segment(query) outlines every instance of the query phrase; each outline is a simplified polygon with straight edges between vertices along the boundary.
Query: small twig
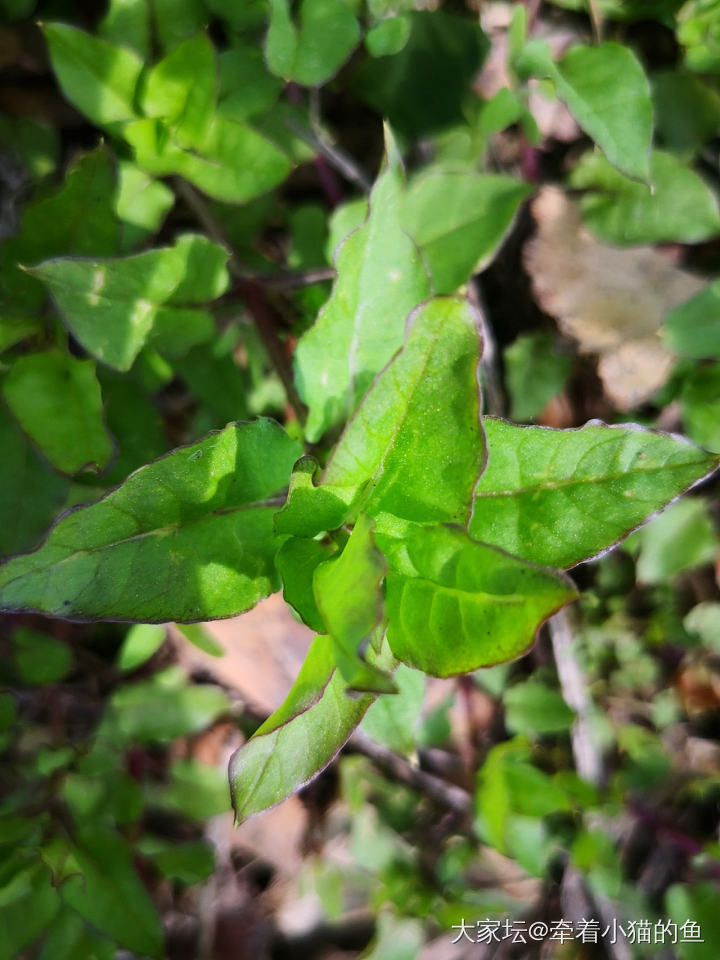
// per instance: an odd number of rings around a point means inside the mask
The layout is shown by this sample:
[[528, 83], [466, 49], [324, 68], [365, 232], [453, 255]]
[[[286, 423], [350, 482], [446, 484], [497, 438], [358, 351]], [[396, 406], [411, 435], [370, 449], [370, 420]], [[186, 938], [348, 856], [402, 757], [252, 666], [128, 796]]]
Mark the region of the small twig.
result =
[[549, 621], [549, 629], [558, 675], [563, 696], [569, 707], [574, 710], [576, 717], [571, 736], [574, 760], [578, 774], [587, 781], [596, 785], [603, 780], [603, 767], [602, 756], [592, 735], [590, 720], [592, 705], [587, 690], [587, 682], [579, 661], [575, 653], [573, 633], [568, 612], [563, 609]]
[[600, 42], [602, 38], [604, 26], [604, 18], [599, 8], [596, 0], [588, 0], [588, 10], [593, 32], [593, 37], [596, 43]]
[[385, 746], [373, 740], [360, 730], [356, 730], [348, 742], [349, 749], [367, 757], [381, 770], [397, 782], [417, 790], [454, 814], [464, 818], [469, 816], [472, 808], [471, 797], [465, 790], [446, 782], [411, 765], [404, 757]]
[[334, 279], [336, 275], [334, 268], [326, 267], [299, 273], [281, 273], [274, 275], [256, 275], [255, 280], [264, 286], [284, 290], [295, 289]]
[[371, 183], [365, 174], [354, 161], [340, 148], [329, 142], [320, 130], [311, 130], [302, 126], [291, 119], [286, 119], [285, 124], [294, 134], [314, 148], [333, 167], [349, 182], [360, 187], [366, 194], [371, 188]]
[[223, 246], [228, 252], [228, 270], [238, 283], [238, 287], [269, 357], [283, 384], [288, 401], [300, 423], [305, 423], [305, 409], [296, 390], [289, 360], [275, 329], [273, 311], [265, 296], [264, 290], [257, 280], [244, 266], [226, 237], [222, 228], [204, 200], [188, 182], [176, 177], [174, 184], [176, 193], [183, 199], [209, 237], [215, 242]]

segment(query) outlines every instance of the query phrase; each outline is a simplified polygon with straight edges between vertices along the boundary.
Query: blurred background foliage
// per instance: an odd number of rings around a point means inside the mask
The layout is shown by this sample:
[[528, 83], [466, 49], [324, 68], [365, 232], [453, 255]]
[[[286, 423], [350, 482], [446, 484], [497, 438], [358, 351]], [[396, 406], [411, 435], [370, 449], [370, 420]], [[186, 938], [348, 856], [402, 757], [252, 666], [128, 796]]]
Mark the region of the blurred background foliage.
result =
[[[283, 362], [329, 295], [335, 248], [364, 217], [364, 194], [381, 161], [383, 119], [397, 135], [409, 175], [402, 216], [441, 293], [466, 285], [486, 314], [486, 410], [519, 421], [573, 428], [594, 417], [684, 432], [699, 445], [720, 453], [720, 166], [720, 4], [715, 0], [530, 0], [526, 3], [390, 0], [116, 0], [76, 4], [61, 0], [0, 0], [0, 553], [32, 549], [60, 509], [95, 499], [142, 464], [229, 421], [263, 414], [295, 422]], [[720, 942], [720, 614], [717, 483], [711, 480], [604, 557], [574, 570], [582, 602], [544, 631], [527, 657], [454, 681], [427, 681], [409, 668], [399, 674], [400, 695], [377, 704], [334, 765], [298, 797], [232, 832], [225, 769], [228, 755], [282, 699], [307, 645], [306, 634], [270, 600], [225, 628], [69, 624], [30, 616], [3, 617], [0, 641], [0, 957], [51, 960], [124, 957], [213, 958], [402, 958], [655, 956], [715, 960]], [[100, 340], [82, 322], [93, 300], [67, 305], [61, 281], [32, 268], [51, 257], [115, 257], [118, 312], [147, 303], [153, 334], [132, 343]], [[452, 928], [485, 919], [569, 923], [698, 922], [705, 942], [592, 942], [472, 943]], [[176, 177], [200, 189], [247, 272], [231, 280], [210, 251], [181, 239], [199, 226]], [[163, 267], [183, 256], [183, 282], [136, 291], [123, 286], [122, 259], [160, 248]], [[653, 147], [650, 156], [633, 140], [644, 90], [652, 103]], [[606, 109], [631, 111], [618, 145], [602, 126]]]

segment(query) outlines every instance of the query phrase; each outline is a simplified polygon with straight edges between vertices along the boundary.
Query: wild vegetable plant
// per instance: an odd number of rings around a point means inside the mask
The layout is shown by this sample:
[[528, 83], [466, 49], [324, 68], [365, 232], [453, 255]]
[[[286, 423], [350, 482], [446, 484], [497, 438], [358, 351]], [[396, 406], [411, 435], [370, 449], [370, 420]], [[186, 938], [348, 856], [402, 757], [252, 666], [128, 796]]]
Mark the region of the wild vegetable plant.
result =
[[[497, 132], [516, 127], [529, 150], [540, 141], [527, 93], [538, 81], [564, 104], [596, 149], [585, 152], [571, 173], [589, 230], [613, 245], [702, 241], [720, 232], [717, 202], [687, 156], [677, 156], [670, 132], [653, 141], [658, 99], [634, 50], [616, 41], [575, 43], [560, 56], [534, 35], [519, 4], [509, 31], [508, 85], [484, 103], [469, 92], [490, 44], [475, 20], [444, 11], [416, 11], [413, 5], [314, 0], [176, 5], [184, 17], [158, 16], [159, 5], [112, 3], [94, 32], [60, 21], [41, 25], [63, 96], [103, 135], [70, 163], [60, 186], [49, 186], [53, 150], [35, 129], [18, 146], [38, 185], [15, 233], [3, 246], [2, 393], [4, 563], [0, 567], [0, 608], [75, 621], [194, 622], [239, 615], [279, 588], [295, 614], [317, 634], [288, 698], [231, 760], [232, 803], [240, 820], [289, 797], [330, 763], [375, 700], [396, 696], [399, 663], [443, 678], [516, 659], [531, 647], [542, 624], [579, 596], [568, 570], [602, 554], [715, 470], [719, 459], [679, 436], [634, 425], [591, 422], [577, 430], [520, 425], [487, 414], [488, 328], [471, 279], [491, 261], [533, 187], [530, 178], [488, 171], [489, 142]], [[349, 88], [385, 125], [384, 156], [369, 194], [339, 205], [331, 217], [316, 204], [289, 221], [291, 248], [282, 265], [256, 239], [282, 211], [281, 192], [295, 171], [314, 167], [332, 204], [340, 200], [328, 156], [355, 190], [366, 180], [358, 164], [330, 144], [319, 113], [320, 90], [332, 90], [341, 67]], [[664, 336], [671, 349], [692, 360], [719, 356], [715, 284], [669, 316]], [[199, 402], [189, 441], [168, 452], [151, 398], [180, 379]], [[716, 70], [712, 31], [699, 46], [689, 4], [677, 27], [689, 69]], [[223, 311], [236, 297], [254, 326], [223, 325]], [[419, 164], [411, 144], [432, 137], [433, 159]], [[718, 373], [709, 365], [683, 388], [683, 398]], [[329, 228], [333, 270], [323, 265], [322, 243]], [[712, 96], [687, 83], [711, 113]], [[281, 320], [290, 310], [298, 318], [291, 330]]]

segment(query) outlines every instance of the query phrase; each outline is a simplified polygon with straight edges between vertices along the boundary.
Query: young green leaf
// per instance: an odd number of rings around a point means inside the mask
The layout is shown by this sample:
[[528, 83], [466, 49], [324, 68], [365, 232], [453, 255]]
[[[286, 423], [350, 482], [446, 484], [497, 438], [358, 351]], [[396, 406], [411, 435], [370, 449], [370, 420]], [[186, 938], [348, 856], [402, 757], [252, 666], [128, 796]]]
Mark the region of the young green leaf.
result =
[[366, 59], [353, 74], [352, 82], [359, 95], [380, 115], [387, 118], [392, 126], [407, 136], [415, 136], [441, 129], [461, 120], [464, 101], [489, 49], [489, 43], [476, 18], [464, 17], [439, 10], [413, 10], [410, 14], [410, 34], [403, 48], [395, 55]]
[[128, 630], [119, 653], [117, 664], [119, 669], [124, 672], [135, 670], [139, 666], [149, 660], [165, 641], [166, 633], [164, 626], [153, 624], [135, 624]]
[[705, 502], [698, 498], [688, 498], [678, 502], [640, 531], [638, 537], [640, 548], [637, 564], [637, 577], [641, 583], [660, 583], [680, 572], [715, 561], [718, 551], [718, 539]]
[[386, 584], [387, 637], [393, 654], [402, 661], [431, 675], [444, 677], [460, 674], [516, 658], [529, 649], [540, 626], [554, 613], [577, 596], [572, 583], [558, 571], [532, 565], [497, 548], [471, 540], [465, 532], [455, 527], [438, 525], [429, 527], [417, 527], [401, 540], [377, 535], [378, 544], [387, 555], [389, 567]]
[[306, 430], [308, 440], [315, 441], [330, 428], [340, 423], [353, 411], [375, 376], [402, 345], [405, 320], [412, 309], [429, 295], [429, 285], [418, 250], [402, 229], [400, 220], [403, 179], [400, 157], [388, 132], [385, 163], [371, 194], [369, 215], [365, 223], [342, 244], [336, 255], [337, 279], [330, 298], [313, 326], [300, 340], [295, 355], [296, 375], [299, 392], [309, 408]]
[[720, 281], [714, 281], [689, 300], [668, 312], [664, 319], [663, 338], [669, 349], [680, 356], [698, 359], [720, 357]]
[[424, 674], [401, 663], [393, 675], [398, 691], [394, 696], [381, 696], [370, 707], [362, 722], [362, 730], [374, 739], [403, 754], [412, 754], [416, 748], [426, 684]]
[[[141, 241], [158, 229], [174, 202], [174, 193], [164, 184], [155, 180], [131, 162], [121, 162], [118, 166], [118, 187], [115, 202], [115, 213], [121, 224], [120, 250], [124, 252], [136, 247]], [[101, 252], [96, 248], [91, 252], [94, 256]]]
[[[244, 203], [267, 192], [284, 180], [290, 172], [292, 165], [286, 154], [268, 139], [249, 126], [226, 119], [216, 113], [209, 121], [201, 141], [193, 150], [184, 150], [173, 140], [167, 127], [162, 121], [148, 118], [129, 123], [122, 134], [134, 150], [137, 164], [149, 173], [159, 176], [179, 174], [212, 198], [229, 203]], [[242, 163], [238, 163], [238, 157], [242, 157]]]
[[477, 374], [481, 345], [473, 311], [465, 301], [452, 298], [437, 298], [418, 308], [411, 317], [405, 346], [375, 381], [352, 420], [348, 424], [325, 469], [324, 482], [358, 493], [357, 505], [375, 518], [385, 513], [414, 522], [451, 522], [467, 524], [473, 490], [484, 463], [484, 441], [479, 415], [480, 401]]
[[45, 25], [44, 30], [54, 71], [65, 96], [94, 123], [104, 126], [130, 120], [138, 115], [134, 105], [137, 84], [143, 67], [142, 61], [129, 49], [111, 44], [69, 25], [54, 23]]
[[596, 142], [612, 165], [631, 178], [647, 182], [650, 175], [649, 158], [652, 137], [653, 113], [650, 86], [640, 63], [630, 48], [613, 41], [592, 46], [580, 45], [572, 47], [558, 63], [554, 63], [546, 45], [534, 43], [520, 55], [520, 66], [537, 76], [550, 78], [554, 83], [559, 97], [566, 105], [584, 131]]
[[2, 394], [14, 417], [51, 465], [61, 472], [72, 475], [86, 468], [98, 470], [106, 467], [112, 455], [113, 445], [104, 423], [101, 393], [93, 361], [76, 359], [68, 353], [57, 349], [41, 353], [25, 354], [14, 361], [2, 382]]
[[158, 958], [163, 955], [163, 939], [161, 923], [150, 897], [134, 867], [131, 848], [120, 835], [97, 822], [81, 825], [77, 831], [77, 844], [72, 850], [82, 874], [69, 877], [60, 888], [61, 898], [94, 927], [116, 940], [119, 944], [140, 955]]
[[217, 93], [217, 71], [213, 44], [205, 34], [200, 34], [183, 42], [148, 72], [141, 99], [141, 106], [146, 116], [165, 120], [179, 146], [190, 148], [201, 146], [207, 126], [214, 110]]
[[0, 407], [0, 491], [0, 557], [32, 548], [38, 541], [60, 509], [67, 495], [69, 480], [48, 469], [41, 460], [29, 441], [7, 413], [4, 407]]
[[683, 385], [680, 394], [680, 402], [685, 428], [688, 434], [695, 442], [716, 453], [720, 453], [720, 363], [697, 367]]
[[402, 203], [402, 225], [420, 248], [430, 273], [434, 291], [439, 294], [452, 293], [473, 274], [488, 264], [513, 221], [520, 204], [532, 191], [531, 186], [511, 177], [431, 168], [410, 182]]
[[543, 409], [564, 387], [572, 368], [572, 358], [569, 353], [560, 352], [557, 348], [558, 338], [550, 334], [539, 332], [520, 336], [503, 351], [507, 385], [511, 400], [511, 420], [516, 421], [526, 421], [537, 417]]
[[325, 623], [318, 609], [313, 588], [313, 577], [318, 566], [327, 561], [337, 552], [335, 548], [323, 542], [309, 538], [289, 537], [281, 547], [276, 557], [276, 566], [283, 583], [283, 595], [285, 600], [296, 612], [307, 626], [320, 633], [324, 633], [326, 629]]
[[75, 619], [124, 619], [148, 622], [185, 621], [231, 616], [250, 607], [278, 587], [273, 561], [278, 544], [272, 533], [273, 507], [266, 502], [283, 489], [300, 449], [274, 421], [262, 420], [245, 424], [233, 424], [195, 444], [177, 450], [135, 472], [122, 485], [97, 502], [77, 508], [60, 518], [40, 548], [29, 554], [12, 559], [0, 567], [0, 609], [33, 610]]
[[299, 4], [299, 26], [293, 23], [288, 0], [270, 0], [270, 23], [265, 45], [266, 60], [271, 71], [284, 79], [306, 86], [318, 86], [332, 77], [348, 57], [360, 39], [359, 27], [350, 2], [346, 0], [302, 0]]
[[363, 514], [355, 524], [353, 531], [341, 554], [319, 565], [313, 575], [314, 596], [327, 632], [332, 639], [335, 659], [341, 674], [351, 690], [378, 693], [392, 693], [397, 689], [390, 677], [368, 662], [367, 655], [374, 637], [382, 625], [384, 613], [382, 584], [386, 571], [385, 559], [374, 543], [372, 521]]
[[153, 675], [149, 680], [120, 686], [113, 695], [102, 723], [101, 734], [118, 746], [143, 742], [167, 741], [195, 733], [209, 726], [220, 716], [229, 711], [229, 701], [226, 693], [215, 685], [190, 683], [180, 667], [173, 667]]
[[[346, 693], [345, 684], [335, 666], [331, 638], [321, 636], [315, 638], [301, 670], [284, 703], [231, 758], [229, 770], [232, 800], [238, 822], [277, 804], [309, 782], [329, 764], [344, 744], [373, 701], [373, 696], [351, 697]], [[380, 669], [392, 669], [392, 658], [385, 650], [376, 662]]]
[[616, 245], [632, 245], [667, 242], [698, 243], [720, 232], [720, 216], [717, 199], [709, 186], [694, 172], [670, 154], [655, 150], [650, 159], [652, 191], [647, 185], [628, 180], [599, 155], [588, 153], [583, 156], [569, 177], [572, 187], [587, 190], [581, 201], [584, 219], [588, 227], [600, 238]]
[[227, 251], [200, 235], [187, 234], [179, 237], [172, 248], [163, 248], [120, 259], [97, 260], [57, 259], [44, 262], [29, 271], [47, 284], [71, 332], [93, 356], [117, 370], [124, 371], [129, 369], [155, 327], [166, 331], [171, 340], [176, 340], [181, 329], [195, 330], [204, 338], [212, 320], [205, 311], [183, 306], [215, 299], [226, 290], [229, 280], [226, 269]]
[[678, 437], [637, 428], [590, 423], [578, 430], [559, 430], [540, 427], [521, 427], [487, 417], [484, 422], [488, 448], [488, 466], [478, 484], [470, 527], [470, 536], [504, 549], [528, 561], [566, 569], [604, 552], [717, 467], [719, 460]]
[[291, 478], [287, 500], [285, 504], [275, 517], [275, 528], [277, 535], [287, 534], [297, 537], [314, 537], [319, 533], [338, 529], [344, 522], [350, 511], [355, 494], [354, 488], [314, 483], [320, 467], [311, 456], [304, 456], [295, 464]]

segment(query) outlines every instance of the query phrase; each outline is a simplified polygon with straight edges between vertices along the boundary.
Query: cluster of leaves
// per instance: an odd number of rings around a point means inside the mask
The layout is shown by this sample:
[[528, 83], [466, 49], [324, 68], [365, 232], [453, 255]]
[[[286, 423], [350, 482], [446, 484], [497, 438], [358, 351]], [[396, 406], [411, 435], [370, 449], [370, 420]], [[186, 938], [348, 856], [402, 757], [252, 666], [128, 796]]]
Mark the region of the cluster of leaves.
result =
[[[367, 714], [367, 732], [408, 753], [397, 732], [419, 705], [417, 672], [446, 678], [513, 661], [531, 648], [543, 622], [580, 595], [565, 571], [602, 554], [716, 469], [720, 448], [718, 283], [711, 283], [664, 318], [663, 342], [677, 362], [655, 408], [677, 401], [690, 441], [641, 426], [593, 422], [575, 430], [506, 422], [492, 406], [494, 337], [477, 301], [473, 278], [493, 260], [529, 194], [545, 141], [530, 104], [538, 88], [562, 103], [593, 147], [572, 158], [566, 186], [579, 191], [583, 224], [600, 243], [627, 248], [666, 243], [700, 245], [720, 234], [720, 211], [703, 169], [704, 151], [720, 125], [715, 3], [660, 4], [652, 16], [674, 39], [677, 63], [651, 74], [629, 44], [578, 40], [558, 55], [517, 4], [504, 39], [507, 84], [483, 100], [472, 89], [473, 78], [496, 49], [471, 15], [373, 0], [113, 2], [98, 24], [43, 23], [42, 29], [56, 83], [100, 143], [60, 166], [57, 131], [22, 116], [2, 121], [33, 192], [2, 248], [0, 538], [0, 607], [25, 625], [33, 613], [75, 621], [136, 621], [121, 655], [138, 667], [163, 639], [153, 624], [231, 618], [280, 588], [293, 612], [318, 635], [287, 699], [232, 758], [230, 773], [233, 806], [240, 821], [289, 797], [326, 767]], [[157, 921], [122, 834], [142, 821], [146, 799], [119, 759], [132, 743], [190, 735], [228, 710], [227, 698], [171, 669], [132, 683], [118, 683], [89, 746], [26, 757], [13, 693], [4, 694], [5, 746], [13, 751], [23, 784], [2, 803], [4, 841], [20, 846], [3, 877], [2, 895], [12, 907], [11, 956], [51, 925], [42, 956], [112, 955], [113, 943], [152, 957], [163, 952]], [[608, 837], [581, 825], [571, 839], [562, 816], [555, 834], [543, 818], [580, 809], [596, 814], [601, 800], [579, 777], [554, 778], [533, 762], [532, 738], [567, 733], [573, 714], [541, 678], [508, 685], [504, 666], [487, 673], [514, 737], [490, 750], [480, 774], [477, 830], [486, 842], [541, 876], [561, 843], [578, 867], [612, 860]], [[708, 560], [717, 549], [703, 499], [689, 497], [632, 537], [639, 579], [649, 585]], [[504, 354], [514, 419], [531, 422], [566, 386], [574, 364], [545, 330], [520, 335]], [[320, 114], [321, 94], [370, 111], [373, 150], [386, 120], [381, 168], [368, 195], [344, 201], [333, 166], [354, 186], [367, 179], [358, 164], [332, 143]], [[21, 625], [14, 631], [9, 685], [57, 683], [74, 669], [61, 642]], [[179, 868], [160, 839], [142, 836], [139, 849], [167, 876], [184, 882], [208, 852], [192, 849]], [[646, 3], [593, 3], [620, 38], [622, 25], [649, 17]], [[71, 823], [20, 814], [27, 802], [42, 808], [57, 786]], [[500, 136], [519, 146], [517, 162], [497, 173], [493, 147]], [[325, 193], [324, 202], [299, 202], [312, 170]], [[616, 614], [585, 599], [588, 624]], [[112, 914], [118, 897], [133, 905], [134, 919]], [[609, 866], [598, 889], [621, 893]], [[635, 761], [645, 747], [639, 738], [623, 746]], [[43, 11], [11, 2], [16, 19]], [[621, 777], [606, 804], [622, 804]], [[715, 611], [695, 613], [700, 633]], [[34, 926], [22, 920], [36, 898]]]

